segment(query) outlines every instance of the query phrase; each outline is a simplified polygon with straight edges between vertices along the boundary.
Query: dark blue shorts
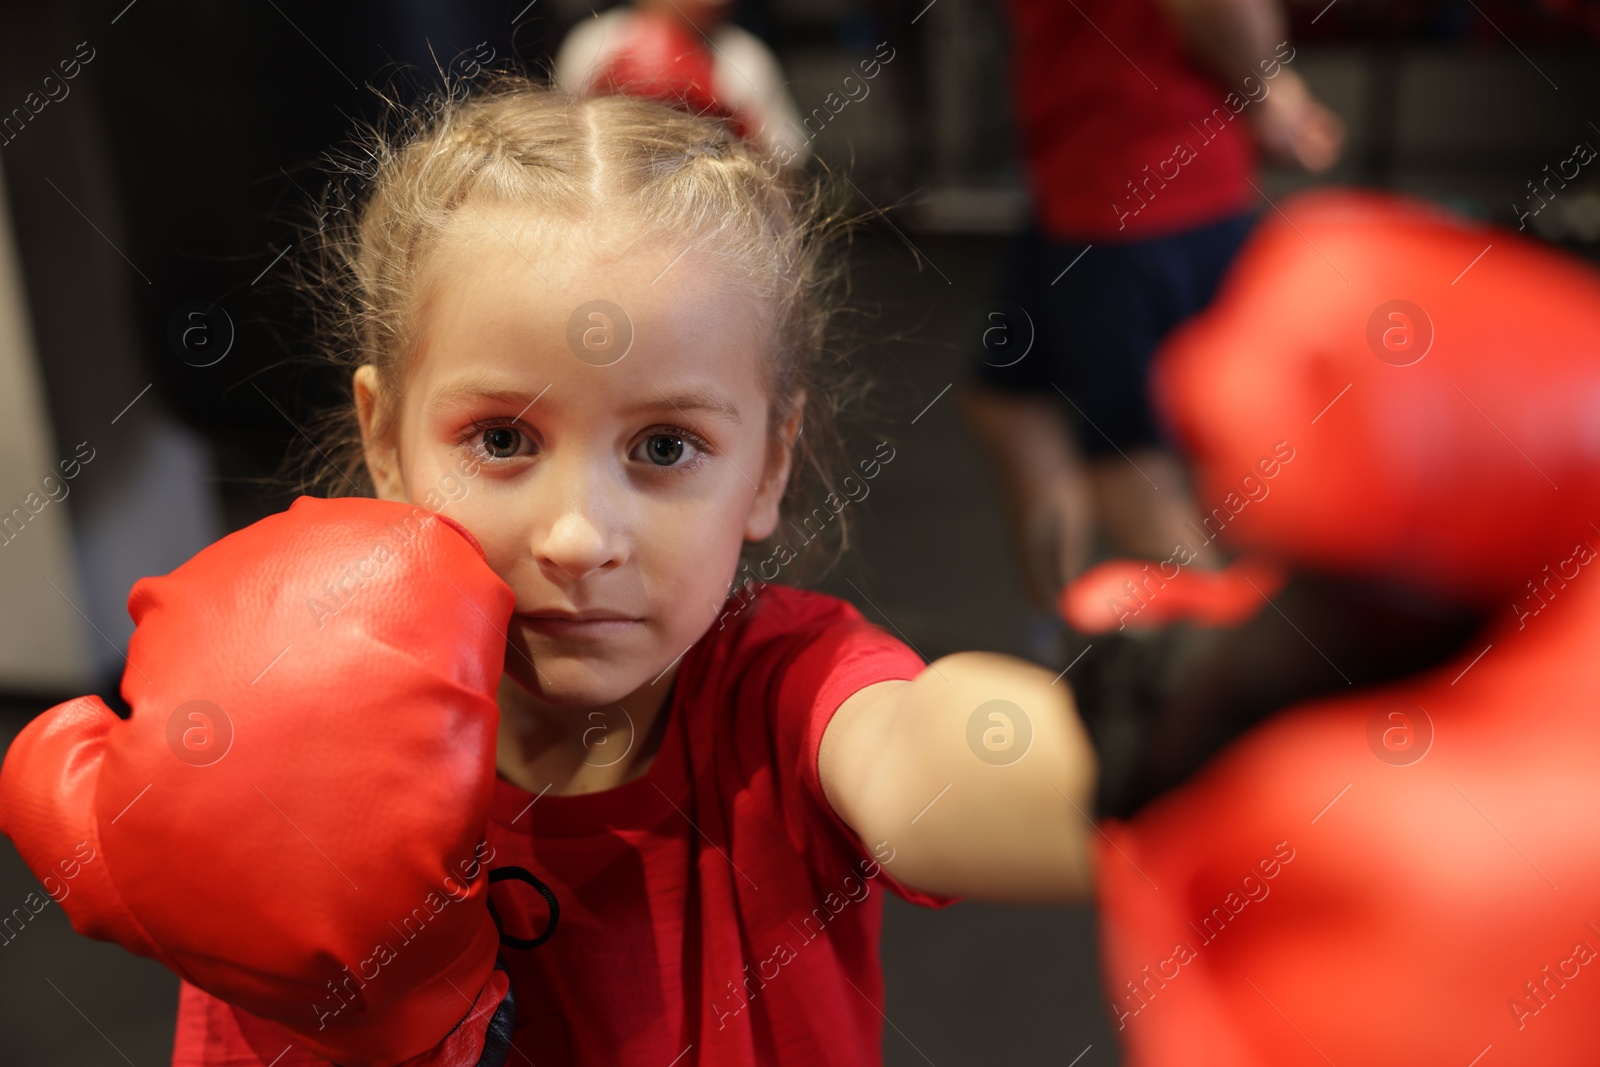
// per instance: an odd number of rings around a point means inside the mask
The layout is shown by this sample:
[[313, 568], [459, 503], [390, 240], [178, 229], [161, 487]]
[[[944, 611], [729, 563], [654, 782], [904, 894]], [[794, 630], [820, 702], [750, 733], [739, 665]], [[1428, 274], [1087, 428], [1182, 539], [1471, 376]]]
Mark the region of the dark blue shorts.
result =
[[975, 376], [979, 382], [1003, 390], [1047, 394], [1059, 400], [1083, 452], [1095, 457], [1142, 446], [1172, 446], [1152, 411], [1146, 380], [1155, 350], [1170, 330], [1205, 307], [1259, 215], [1256, 210], [1171, 235], [1126, 244], [1059, 241], [1032, 229], [1018, 238], [999, 300], [989, 307]]

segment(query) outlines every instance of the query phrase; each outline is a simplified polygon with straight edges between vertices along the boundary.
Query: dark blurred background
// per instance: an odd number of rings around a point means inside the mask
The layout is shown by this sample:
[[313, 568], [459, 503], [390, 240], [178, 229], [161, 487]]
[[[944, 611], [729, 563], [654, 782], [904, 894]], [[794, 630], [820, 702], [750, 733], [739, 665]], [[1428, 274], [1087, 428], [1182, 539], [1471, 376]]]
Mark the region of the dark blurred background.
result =
[[[296, 0], [113, 3], [0, 4], [0, 447], [0, 503], [9, 508], [85, 441], [95, 457], [0, 555], [0, 745], [49, 704], [89, 691], [113, 701], [129, 633], [125, 594], [137, 577], [169, 570], [218, 537], [286, 506], [296, 494], [281, 465], [313, 413], [337, 397], [338, 384], [306, 360], [308, 321], [289, 279], [297, 250], [294, 228], [327, 183], [316, 163], [376, 109], [369, 82], [405, 95], [428, 87], [431, 72], [487, 41], [496, 59], [539, 70], [591, 5], [568, 0], [311, 4]], [[878, 371], [898, 456], [866, 508], [860, 546], [823, 585], [903, 632], [926, 658], [978, 647], [1054, 662], [1031, 638], [994, 491], [945, 388], [967, 376], [1009, 239], [1025, 224], [1027, 204], [1008, 103], [1004, 16], [982, 0], [749, 0], [733, 18], [772, 45], [803, 113], [815, 106], [882, 40], [897, 50], [866, 98], [849, 104], [814, 141], [815, 154], [853, 179], [864, 211], [888, 207], [851, 248], [869, 358]], [[1347, 125], [1347, 149], [1336, 169], [1313, 180], [1405, 190], [1487, 221], [1514, 224], [1529, 181], [1570, 155], [1575, 142], [1600, 145], [1599, 5], [1578, 0], [1319, 1], [1288, 7], [1296, 70]], [[1097, 976], [1093, 909], [1021, 909], [966, 904], [932, 914], [890, 900], [883, 950], [888, 986], [887, 1064], [1113, 1064], [1120, 1061]], [[164, 1064], [171, 1051], [177, 980], [157, 965], [73, 934], [56, 906], [0, 947], [0, 1065]], [[1600, 248], [1600, 170], [1589, 168], [1531, 221], [1539, 236], [1592, 259]], [[0, 846], [0, 915], [38, 887], [8, 843]], [[196, 306], [226, 310], [206, 320], [209, 348], [176, 339]], [[1273, 200], [1314, 179], [1270, 168], [1261, 188]], [[79, 64], [63, 95], [35, 111], [45, 77]]]

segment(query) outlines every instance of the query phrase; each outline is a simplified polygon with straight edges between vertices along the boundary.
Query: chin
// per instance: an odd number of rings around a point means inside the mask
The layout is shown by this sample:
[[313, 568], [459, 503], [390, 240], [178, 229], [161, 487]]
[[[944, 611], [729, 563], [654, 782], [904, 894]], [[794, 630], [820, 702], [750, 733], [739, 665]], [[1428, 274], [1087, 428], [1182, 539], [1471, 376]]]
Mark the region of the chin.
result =
[[599, 707], [614, 704], [649, 682], [649, 678], [637, 679], [622, 676], [619, 671], [598, 669], [590, 662], [559, 657], [540, 657], [537, 675], [527, 662], [515, 652], [508, 650], [504, 673], [531, 695], [553, 706], [565, 708]]

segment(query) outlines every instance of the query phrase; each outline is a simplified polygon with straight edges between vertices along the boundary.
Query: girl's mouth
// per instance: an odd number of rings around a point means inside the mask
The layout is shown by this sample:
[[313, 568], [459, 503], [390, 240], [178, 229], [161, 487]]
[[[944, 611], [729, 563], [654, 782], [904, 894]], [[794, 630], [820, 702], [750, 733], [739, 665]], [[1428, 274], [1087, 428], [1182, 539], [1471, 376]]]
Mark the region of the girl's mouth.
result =
[[641, 624], [641, 620], [608, 613], [594, 613], [589, 617], [553, 614], [541, 615], [519, 614], [515, 616], [525, 628], [550, 637], [562, 640], [582, 640], [595, 641], [612, 639], [627, 633], [634, 627]]

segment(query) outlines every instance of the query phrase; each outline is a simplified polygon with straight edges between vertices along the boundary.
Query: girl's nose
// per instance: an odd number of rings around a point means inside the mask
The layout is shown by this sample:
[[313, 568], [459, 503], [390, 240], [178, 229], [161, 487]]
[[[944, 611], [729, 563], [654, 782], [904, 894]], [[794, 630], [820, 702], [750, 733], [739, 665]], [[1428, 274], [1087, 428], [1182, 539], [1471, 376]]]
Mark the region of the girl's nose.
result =
[[617, 501], [611, 499], [601, 486], [591, 481], [570, 487], [563, 491], [559, 509], [543, 532], [535, 534], [532, 549], [541, 566], [574, 583], [597, 572], [618, 567], [626, 560], [627, 547]]

